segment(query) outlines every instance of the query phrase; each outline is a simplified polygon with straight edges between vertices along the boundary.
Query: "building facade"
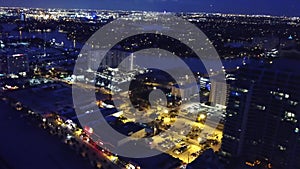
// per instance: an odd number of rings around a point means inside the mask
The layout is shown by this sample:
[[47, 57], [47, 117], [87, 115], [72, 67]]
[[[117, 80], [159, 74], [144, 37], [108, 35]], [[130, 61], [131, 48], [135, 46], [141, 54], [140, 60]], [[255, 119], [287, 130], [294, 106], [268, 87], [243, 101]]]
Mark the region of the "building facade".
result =
[[211, 83], [211, 88], [210, 92], [209, 101], [212, 105], [219, 105], [226, 106], [227, 102], [227, 90], [228, 86], [224, 82], [220, 82], [215, 80], [212, 80]]
[[[300, 98], [300, 74], [297, 70], [299, 63], [299, 59], [285, 58], [280, 58], [277, 62], [270, 65], [247, 67], [240, 70], [235, 81], [231, 83], [229, 97], [226, 114], [226, 119], [222, 143], [221, 154], [225, 161], [230, 163], [231, 166], [238, 163], [252, 165], [256, 163], [266, 163], [265, 168], [288, 169], [300, 168], [300, 127], [299, 123], [300, 117], [300, 108], [299, 104]], [[285, 63], [293, 63], [293, 65]]]
[[18, 54], [1, 53], [0, 58], [0, 73], [5, 74], [16, 74], [29, 72], [29, 63], [28, 58], [26, 54], [22, 54], [16, 53]]

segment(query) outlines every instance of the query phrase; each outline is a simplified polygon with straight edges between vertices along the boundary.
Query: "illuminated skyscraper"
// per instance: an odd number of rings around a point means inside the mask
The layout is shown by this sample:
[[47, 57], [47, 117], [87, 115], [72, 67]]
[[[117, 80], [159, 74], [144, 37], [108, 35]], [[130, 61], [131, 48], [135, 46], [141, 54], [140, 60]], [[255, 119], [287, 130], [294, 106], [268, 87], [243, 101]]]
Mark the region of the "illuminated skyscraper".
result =
[[245, 165], [258, 165], [265, 162], [264, 168], [291, 169], [300, 168], [300, 127], [299, 123], [300, 117], [300, 108], [299, 104], [300, 98], [300, 72], [298, 71], [300, 62], [298, 58], [292, 57], [285, 57], [277, 60], [272, 64], [261, 66], [246, 67], [240, 70], [237, 76], [237, 80], [230, 85], [230, 94], [227, 107], [226, 123], [225, 123], [221, 154], [226, 160], [231, 159], [231, 168], [234, 168], [232, 164], [241, 162]]

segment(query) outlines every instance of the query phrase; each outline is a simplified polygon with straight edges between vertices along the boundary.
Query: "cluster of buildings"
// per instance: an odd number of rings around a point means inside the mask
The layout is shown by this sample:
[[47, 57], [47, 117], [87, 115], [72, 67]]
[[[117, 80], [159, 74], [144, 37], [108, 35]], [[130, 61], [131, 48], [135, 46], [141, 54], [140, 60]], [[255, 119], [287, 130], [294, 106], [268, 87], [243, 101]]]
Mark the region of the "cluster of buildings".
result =
[[[259, 168], [268, 169], [294, 169], [300, 166], [300, 112], [299, 108], [300, 96], [299, 81], [300, 75], [298, 71], [300, 52], [280, 53], [281, 49], [299, 48], [299, 39], [297, 29], [300, 25], [300, 18], [274, 17], [263, 15], [252, 16], [248, 15], [208, 14], [191, 13], [179, 15], [182, 17], [204, 29], [213, 42], [216, 48], [225, 52], [231, 51], [221, 57], [248, 57], [255, 56], [259, 58], [264, 56], [272, 60], [265, 64], [251, 64], [243, 66], [226, 79], [227, 83], [210, 80], [204, 77], [199, 78], [198, 84], [191, 83], [187, 77], [180, 83], [181, 87], [174, 85], [170, 87], [172, 96], [179, 97], [184, 101], [190, 101], [201, 89], [211, 91], [208, 100], [211, 106], [220, 106], [226, 110], [221, 150], [216, 154], [210, 151], [203, 154], [196, 160], [187, 166], [188, 169], [212, 168], [219, 169], [223, 166], [220, 161], [229, 169], [242, 169], [246, 168], [255, 169]], [[36, 49], [32, 52], [24, 52], [17, 48], [5, 48], [5, 43], [0, 40], [0, 75], [4, 77], [11, 76], [25, 76], [30, 70], [30, 63], [34, 64], [40, 68], [45, 66], [46, 70], [58, 67], [62, 67], [66, 64], [72, 65], [75, 61], [75, 52], [61, 46], [52, 41], [56, 45], [46, 48], [46, 41]], [[89, 80], [97, 86], [109, 88], [111, 90], [119, 91], [122, 89], [112, 86], [111, 82], [117, 84], [130, 83], [136, 75], [146, 73], [147, 69], [136, 66], [135, 57], [132, 52], [114, 49], [105, 54], [105, 58], [99, 64], [97, 56], [104, 55], [104, 51], [95, 49], [90, 51], [89, 55], [95, 56], [94, 60], [89, 58], [87, 63], [82, 63], [85, 73], [92, 72], [96, 74], [96, 81]], [[50, 9], [38, 9], [0, 8], [0, 16], [17, 18], [23, 22], [30, 20], [58, 20], [70, 21], [93, 20], [107, 22], [120, 17], [126, 20], [128, 14], [133, 14], [133, 20], [137, 20], [144, 14], [139, 12], [111, 11], [97, 11]], [[241, 31], [226, 37], [226, 31], [232, 31], [231, 24], [239, 28], [247, 27], [244, 32]], [[261, 25], [277, 25], [284, 27], [278, 30], [274, 28], [265, 27]], [[271, 37], [268, 32], [279, 32], [279, 37]], [[153, 41], [149, 40], [141, 43], [147, 44]], [[230, 26], [224, 28], [225, 23]], [[249, 38], [248, 34], [255, 34]], [[127, 127], [133, 129], [134, 125]], [[223, 35], [220, 30], [225, 30]], [[148, 17], [152, 18], [150, 12]], [[87, 80], [84, 76], [83, 80]]]
[[101, 20], [101, 19], [105, 20], [114, 19], [118, 17], [126, 14], [128, 12], [122, 11], [110, 11], [92, 10], [70, 9], [53, 9], [31, 8], [22, 8], [0, 7], [0, 15], [9, 16], [20, 16], [21, 21], [37, 19], [35, 20], [75, 20], [94, 19]]

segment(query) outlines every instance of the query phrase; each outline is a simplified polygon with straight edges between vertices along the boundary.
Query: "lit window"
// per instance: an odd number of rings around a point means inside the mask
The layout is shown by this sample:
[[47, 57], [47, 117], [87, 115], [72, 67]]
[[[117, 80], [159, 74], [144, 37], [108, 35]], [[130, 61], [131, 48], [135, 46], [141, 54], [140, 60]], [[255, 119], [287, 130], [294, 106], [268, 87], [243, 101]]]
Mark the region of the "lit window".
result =
[[257, 105], [257, 109], [261, 110], [265, 110], [266, 108], [266, 107], [261, 105]]
[[296, 123], [297, 121], [295, 114], [296, 113], [293, 113], [289, 111], [285, 111], [285, 115], [284, 120], [291, 122], [292, 122]]
[[248, 91], [247, 89], [242, 89], [241, 91], [245, 93], [249, 92]]
[[278, 144], [278, 148], [282, 151], [285, 151], [286, 149], [286, 147], [279, 145]]
[[285, 98], [289, 98], [289, 94], [285, 94]]
[[234, 91], [230, 93], [232, 94], [230, 95], [235, 96], [239, 96], [241, 95], [237, 92]]
[[294, 118], [295, 116], [295, 114], [291, 112], [286, 111], [285, 113], [285, 117], [290, 118]]
[[273, 91], [270, 91], [270, 95], [271, 94], [275, 96], [275, 99], [282, 100], [283, 98], [287, 99], [291, 96], [290, 95], [285, 93]]
[[290, 100], [289, 103], [290, 105], [295, 106], [299, 103], [298, 102]]

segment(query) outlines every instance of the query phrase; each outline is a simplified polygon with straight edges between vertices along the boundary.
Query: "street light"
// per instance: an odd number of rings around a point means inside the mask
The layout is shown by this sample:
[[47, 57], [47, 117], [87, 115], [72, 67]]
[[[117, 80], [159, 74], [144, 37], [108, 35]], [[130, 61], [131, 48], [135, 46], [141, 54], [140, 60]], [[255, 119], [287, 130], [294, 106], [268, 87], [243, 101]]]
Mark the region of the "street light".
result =
[[207, 117], [206, 116], [205, 114], [200, 114], [199, 118], [203, 120]]
[[206, 119], [206, 115], [204, 114], [200, 114], [198, 117], [197, 121], [200, 122]]

